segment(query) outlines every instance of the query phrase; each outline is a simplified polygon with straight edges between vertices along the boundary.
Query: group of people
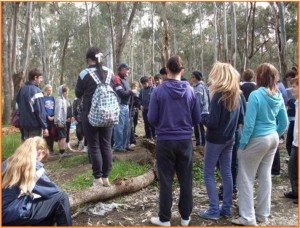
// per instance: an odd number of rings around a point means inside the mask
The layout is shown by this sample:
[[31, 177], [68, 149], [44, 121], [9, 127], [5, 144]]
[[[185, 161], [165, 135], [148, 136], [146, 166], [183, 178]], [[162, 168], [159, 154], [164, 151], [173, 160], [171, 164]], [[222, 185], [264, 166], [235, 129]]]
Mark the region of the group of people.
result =
[[[90, 47], [86, 54], [87, 67], [80, 72], [75, 89], [76, 100], [73, 105], [73, 114], [67, 114], [68, 107], [72, 107], [68, 102], [68, 89], [64, 84], [58, 88], [59, 96], [56, 100], [51, 96], [52, 88], [46, 85], [44, 95], [38, 86], [42, 81], [42, 74], [37, 68], [29, 71], [29, 80], [20, 90], [17, 97], [17, 102], [20, 113], [20, 127], [23, 143], [8, 160], [2, 163], [3, 215], [3, 223], [7, 225], [29, 225], [44, 224], [71, 225], [70, 207], [67, 195], [56, 186], [45, 174], [41, 160], [49, 155], [49, 150], [53, 152], [53, 141], [48, 137], [55, 125], [60, 154], [64, 154], [67, 137], [67, 124], [72, 116], [76, 119], [78, 129], [77, 136], [81, 144], [86, 140], [90, 161], [92, 165], [93, 185], [107, 187], [111, 185], [108, 178], [112, 167], [112, 148], [116, 153], [126, 150], [131, 152], [139, 110], [141, 110], [144, 122], [145, 138], [156, 138], [156, 155], [159, 183], [159, 215], [150, 219], [151, 224], [162, 226], [171, 226], [172, 184], [176, 173], [180, 188], [179, 209], [182, 227], [190, 224], [193, 205], [192, 185], [193, 149], [192, 135], [195, 134], [196, 146], [205, 144], [204, 167], [204, 179], [209, 200], [209, 208], [197, 214], [204, 219], [218, 220], [220, 216], [231, 217], [233, 192], [238, 190], [239, 217], [231, 222], [240, 225], [254, 225], [258, 222], [265, 222], [270, 215], [272, 182], [271, 175], [272, 164], [279, 142], [288, 125], [288, 116], [283, 97], [278, 88], [279, 74], [276, 68], [267, 62], [259, 65], [256, 70], [255, 83], [251, 81], [254, 72], [244, 72], [243, 77], [249, 81], [240, 85], [240, 75], [234, 67], [227, 63], [216, 62], [208, 76], [207, 86], [203, 81], [201, 71], [193, 71], [190, 79], [192, 84], [183, 79], [184, 65], [179, 55], [171, 56], [164, 68], [152, 79], [145, 76], [140, 79], [142, 89], [138, 90], [139, 82], [135, 81], [130, 85], [127, 79], [131, 68], [126, 64], [121, 64], [109, 83], [118, 98], [120, 111], [118, 124], [104, 127], [95, 127], [90, 124], [88, 117], [91, 107], [93, 94], [98, 86], [91, 73], [95, 74], [102, 83], [106, 83], [107, 76], [114, 73], [103, 65], [100, 48]], [[299, 197], [296, 177], [298, 150], [298, 98], [289, 104], [295, 106], [294, 126], [287, 137], [292, 137], [290, 148], [289, 174], [291, 181], [292, 191], [286, 194], [288, 198]], [[217, 166], [220, 170], [222, 181], [222, 204], [215, 183], [215, 170]], [[291, 82], [294, 96], [298, 96], [298, 78], [295, 74]], [[257, 174], [259, 182], [257, 203], [254, 207], [254, 182]], [[47, 208], [43, 214], [41, 208]]]

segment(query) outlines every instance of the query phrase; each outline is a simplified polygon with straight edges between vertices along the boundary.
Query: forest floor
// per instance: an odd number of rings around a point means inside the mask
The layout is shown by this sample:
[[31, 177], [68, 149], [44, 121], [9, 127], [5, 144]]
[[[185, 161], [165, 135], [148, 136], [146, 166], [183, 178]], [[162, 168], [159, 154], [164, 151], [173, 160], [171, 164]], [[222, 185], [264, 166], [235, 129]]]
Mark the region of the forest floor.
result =
[[[153, 216], [157, 216], [158, 210], [159, 186], [157, 180], [149, 186], [135, 193], [124, 195], [101, 202], [95, 202], [87, 204], [73, 212], [73, 226], [151, 226], [150, 219]], [[281, 150], [281, 173], [280, 177], [273, 178], [272, 198], [271, 205], [271, 216], [268, 224], [258, 224], [264, 226], [298, 226], [298, 205], [291, 200], [284, 198], [283, 194], [290, 190], [290, 185], [287, 172], [287, 164], [286, 160], [288, 157], [285, 147], [285, 143], [280, 144]], [[193, 187], [193, 195], [194, 205], [192, 213], [190, 226], [232, 226], [230, 219], [221, 218], [219, 221], [213, 221], [200, 218], [197, 214], [199, 211], [207, 209], [209, 203], [204, 183], [198, 183], [194, 180]], [[128, 159], [144, 163], [152, 159], [152, 155], [142, 142], [142, 138], [139, 137], [136, 146], [132, 152], [117, 153], [113, 153], [114, 159]], [[70, 180], [74, 175], [91, 168], [91, 164], [87, 164], [70, 169], [60, 170], [48, 174], [53, 181], [61, 182], [65, 180]], [[179, 191], [178, 183], [175, 181], [173, 188], [173, 198], [172, 217], [171, 222], [172, 226], [180, 226], [180, 216], [177, 205], [178, 205]], [[194, 150], [194, 160], [203, 161], [203, 150], [198, 148]], [[238, 217], [238, 211], [237, 200], [234, 200], [233, 209], [233, 217]], [[107, 212], [103, 214], [96, 213], [100, 207], [107, 209]], [[71, 137], [71, 143], [76, 140], [74, 134]], [[58, 162], [55, 159], [46, 163]]]

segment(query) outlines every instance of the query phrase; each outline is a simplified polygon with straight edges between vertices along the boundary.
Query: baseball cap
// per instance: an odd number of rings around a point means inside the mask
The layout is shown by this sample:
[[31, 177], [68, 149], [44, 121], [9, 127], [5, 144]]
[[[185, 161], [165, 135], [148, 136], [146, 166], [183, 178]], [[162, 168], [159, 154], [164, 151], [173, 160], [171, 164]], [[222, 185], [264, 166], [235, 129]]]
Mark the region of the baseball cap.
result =
[[124, 68], [130, 69], [132, 68], [125, 63], [123, 63], [119, 65], [118, 70], [119, 71]]

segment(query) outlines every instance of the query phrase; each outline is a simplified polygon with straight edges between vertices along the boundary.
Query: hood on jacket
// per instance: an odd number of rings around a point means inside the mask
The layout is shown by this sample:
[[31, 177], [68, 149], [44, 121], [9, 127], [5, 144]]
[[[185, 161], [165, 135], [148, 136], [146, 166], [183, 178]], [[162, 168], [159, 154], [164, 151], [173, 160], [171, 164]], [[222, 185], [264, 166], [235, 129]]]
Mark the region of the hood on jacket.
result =
[[57, 92], [58, 90], [58, 96], [61, 97], [62, 97], [63, 94], [62, 89], [64, 85], [61, 85], [59, 86]]
[[282, 95], [279, 91], [274, 94], [273, 96], [269, 94], [268, 93], [267, 89], [263, 87], [260, 87], [259, 90], [263, 95], [263, 96], [269, 105], [272, 110], [278, 112], [278, 111], [281, 106], [283, 99]]
[[180, 81], [172, 79], [166, 79], [162, 84], [162, 85], [165, 89], [170, 95], [171, 97], [175, 99], [179, 99], [183, 97], [186, 92], [187, 88], [189, 85], [190, 84], [186, 81]]

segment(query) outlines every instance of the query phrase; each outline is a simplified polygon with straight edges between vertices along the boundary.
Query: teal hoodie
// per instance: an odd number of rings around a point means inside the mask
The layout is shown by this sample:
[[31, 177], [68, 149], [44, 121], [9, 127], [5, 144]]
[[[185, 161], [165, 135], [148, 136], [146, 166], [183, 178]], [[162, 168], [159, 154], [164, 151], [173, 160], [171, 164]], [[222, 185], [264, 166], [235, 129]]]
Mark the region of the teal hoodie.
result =
[[279, 136], [283, 134], [287, 128], [288, 122], [287, 112], [285, 107], [283, 98], [280, 92], [278, 92], [272, 96], [268, 94], [265, 87], [261, 87], [250, 94], [246, 109], [246, 114], [244, 120], [244, 125], [241, 137], [239, 149], [244, 149], [252, 138], [260, 137], [272, 134], [275, 132], [277, 132]]

